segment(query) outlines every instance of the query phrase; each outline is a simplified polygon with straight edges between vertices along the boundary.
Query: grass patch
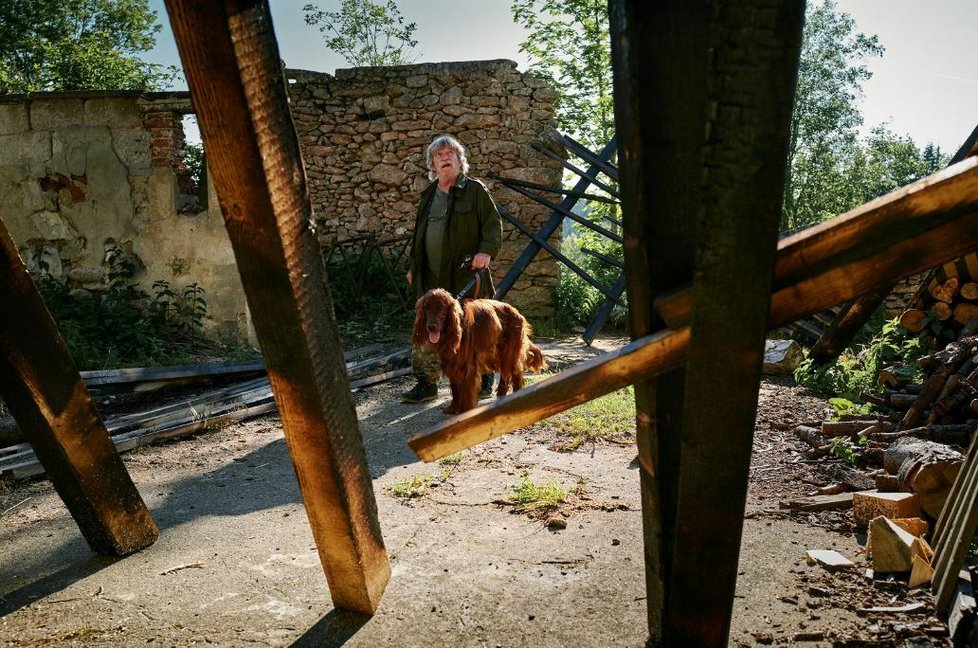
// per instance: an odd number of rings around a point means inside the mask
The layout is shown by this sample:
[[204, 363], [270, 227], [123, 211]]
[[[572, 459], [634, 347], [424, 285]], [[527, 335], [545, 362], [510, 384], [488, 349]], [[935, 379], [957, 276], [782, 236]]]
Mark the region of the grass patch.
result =
[[635, 440], [635, 409], [633, 388], [629, 386], [578, 406], [558, 414], [543, 422], [542, 425], [557, 432], [561, 439], [554, 448], [563, 451], [572, 451], [587, 443], [605, 442], [621, 445], [631, 445]]
[[398, 499], [410, 499], [424, 497], [428, 492], [432, 478], [427, 474], [422, 476], [415, 476], [407, 480], [400, 481], [395, 483], [391, 486], [391, 494]]
[[463, 457], [463, 452], [458, 452], [440, 459], [438, 463], [443, 466], [452, 467], [456, 467], [462, 463]]
[[520, 483], [516, 486], [509, 487], [512, 493], [506, 502], [516, 506], [515, 510], [519, 512], [535, 511], [533, 512], [556, 510], [559, 504], [566, 500], [566, 493], [555, 483], [551, 481], [539, 486], [533, 482], [527, 473], [523, 473]]

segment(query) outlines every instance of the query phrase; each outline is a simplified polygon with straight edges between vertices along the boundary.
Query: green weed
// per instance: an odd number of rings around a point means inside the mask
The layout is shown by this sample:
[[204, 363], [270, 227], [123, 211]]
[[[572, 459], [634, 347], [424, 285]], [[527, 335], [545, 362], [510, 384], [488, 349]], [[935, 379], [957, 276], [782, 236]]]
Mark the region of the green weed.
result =
[[541, 486], [534, 483], [527, 473], [524, 473], [519, 484], [510, 488], [512, 493], [507, 502], [515, 505], [517, 511], [546, 511], [555, 510], [559, 504], [566, 500], [566, 493], [555, 483], [551, 481]]
[[543, 424], [552, 429], [565, 439], [557, 444], [557, 450], [572, 451], [587, 443], [605, 442], [621, 445], [629, 445], [634, 442], [635, 428], [635, 410], [633, 388], [630, 386], [553, 416]]
[[419, 498], [425, 496], [428, 492], [432, 478], [427, 474], [422, 476], [415, 476], [407, 480], [396, 482], [391, 487], [391, 494], [395, 497], [401, 499], [406, 499]]

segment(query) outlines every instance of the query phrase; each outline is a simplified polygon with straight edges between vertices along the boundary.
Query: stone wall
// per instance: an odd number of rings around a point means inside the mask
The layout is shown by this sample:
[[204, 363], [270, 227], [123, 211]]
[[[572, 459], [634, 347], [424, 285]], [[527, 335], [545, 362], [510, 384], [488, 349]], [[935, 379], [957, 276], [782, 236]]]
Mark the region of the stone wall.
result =
[[[143, 289], [152, 294], [152, 282], [164, 279], [174, 290], [195, 282], [205, 289], [210, 328], [226, 338], [255, 341], [245, 297], [213, 188], [208, 183], [202, 192], [191, 186], [185, 160], [183, 117], [193, 112], [188, 93], [69, 92], [0, 97], [0, 215], [32, 270], [43, 268], [78, 292], [97, 292], [107, 287], [108, 251], [118, 246], [135, 262]], [[530, 146], [552, 127], [554, 93], [542, 79], [520, 74], [509, 60], [340, 70], [334, 75], [290, 71], [290, 96], [309, 181], [318, 234], [324, 246], [367, 234], [378, 241], [410, 235], [418, 193], [428, 182], [423, 160], [425, 147], [436, 134], [451, 133], [470, 149], [471, 174], [479, 178], [491, 170], [507, 176], [553, 185], [560, 185], [561, 167]], [[552, 314], [551, 287], [556, 278], [555, 260], [542, 252], [507, 297], [532, 316]], [[486, 179], [495, 200], [536, 230], [544, 222], [545, 209]], [[492, 266], [498, 281], [529, 241], [504, 223], [504, 248]]]
[[[484, 181], [496, 202], [537, 231], [550, 211], [486, 177], [491, 170], [503, 176], [550, 185], [561, 185], [561, 164], [534, 150], [530, 143], [544, 139], [553, 122], [555, 93], [542, 78], [520, 73], [512, 61], [496, 60], [337, 70], [335, 75], [287, 69], [293, 115], [300, 139], [319, 231], [325, 245], [368, 234], [381, 241], [411, 234], [419, 192], [430, 182], [424, 162], [425, 147], [439, 134], [452, 134], [467, 147], [471, 175]], [[532, 317], [553, 313], [551, 288], [557, 277], [556, 261], [542, 251], [506, 297]], [[497, 284], [529, 242], [528, 238], [504, 220], [504, 245], [492, 268]]]

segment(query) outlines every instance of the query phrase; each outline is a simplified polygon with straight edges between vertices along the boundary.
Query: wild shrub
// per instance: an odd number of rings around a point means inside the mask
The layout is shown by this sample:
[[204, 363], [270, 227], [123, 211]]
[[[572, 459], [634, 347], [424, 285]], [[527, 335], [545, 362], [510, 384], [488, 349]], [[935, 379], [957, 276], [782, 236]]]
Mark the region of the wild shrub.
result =
[[134, 278], [138, 268], [135, 259], [116, 246], [107, 252], [108, 284], [104, 291], [78, 296], [63, 282], [51, 276], [42, 263], [36, 281], [42, 297], [80, 370], [134, 366], [151, 366], [190, 362], [197, 353], [213, 349], [216, 343], [204, 336], [203, 323], [207, 316], [207, 304], [202, 287], [194, 283], [173, 291], [166, 281], [154, 282], [152, 296], [141, 289]]

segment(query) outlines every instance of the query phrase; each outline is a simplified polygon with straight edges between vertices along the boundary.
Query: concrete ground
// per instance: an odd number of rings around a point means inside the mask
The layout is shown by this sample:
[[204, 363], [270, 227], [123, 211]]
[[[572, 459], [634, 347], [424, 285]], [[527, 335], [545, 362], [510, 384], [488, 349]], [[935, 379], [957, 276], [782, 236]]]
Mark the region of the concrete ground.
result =
[[[639, 480], [634, 448], [602, 444], [568, 453], [552, 450], [553, 433], [534, 426], [467, 451], [458, 465], [419, 463], [404, 440], [443, 418], [441, 403], [409, 406], [399, 403], [398, 394], [410, 384], [405, 378], [356, 395], [392, 574], [378, 611], [371, 619], [342, 614], [333, 609], [277, 417], [268, 416], [184, 439], [142, 448], [124, 455], [127, 467], [162, 531], [158, 543], [123, 560], [92, 555], [66, 510], [46, 481], [19, 482], [0, 489], [0, 646], [183, 646], [206, 644], [225, 646], [644, 646], [648, 640]], [[731, 645], [770, 643], [765, 632], [801, 628], [819, 627], [798, 595], [798, 575], [808, 569], [803, 558], [808, 548], [841, 548], [838, 535], [800, 522], [751, 517], [745, 528]], [[558, 529], [502, 503], [525, 472], [538, 484], [550, 480], [577, 494], [557, 515], [567, 526]], [[404, 500], [392, 495], [392, 487], [416, 477], [430, 482], [426, 496]], [[823, 626], [855, 618], [844, 609], [821, 621]], [[567, 349], [582, 357], [598, 351]]]

